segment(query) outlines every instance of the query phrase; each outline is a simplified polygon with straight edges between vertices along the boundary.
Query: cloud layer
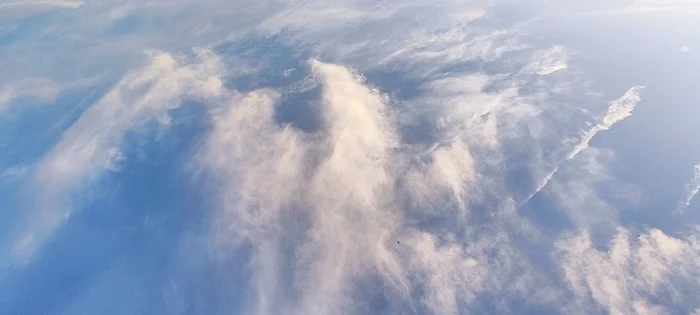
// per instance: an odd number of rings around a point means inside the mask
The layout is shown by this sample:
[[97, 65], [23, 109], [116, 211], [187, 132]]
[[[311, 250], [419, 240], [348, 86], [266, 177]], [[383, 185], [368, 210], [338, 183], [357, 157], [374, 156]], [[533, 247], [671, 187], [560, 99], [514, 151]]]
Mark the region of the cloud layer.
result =
[[[66, 23], [26, 30], [25, 36], [0, 47], [0, 56], [16, 56], [15, 63], [1, 64], [0, 111], [23, 110], [22, 101], [52, 104], [76, 84], [96, 88], [109, 82], [104, 93], [71, 124], [34, 164], [0, 172], [4, 176], [28, 175], [22, 187], [32, 198], [20, 199], [26, 207], [0, 244], [9, 249], [0, 256], [0, 279], [26, 280], [19, 271], [41, 264], [46, 247], [62, 233], [62, 226], [105, 202], [89, 193], [112, 188], [100, 185], [130, 166], [132, 146], [146, 146], [148, 134], [167, 134], [193, 117], [172, 117], [173, 110], [202, 108], [202, 137], [185, 149], [196, 154], [175, 167], [190, 171], [183, 182], [199, 183], [190, 193], [203, 195], [201, 203], [187, 203], [188, 213], [202, 226], [165, 236], [180, 248], [153, 268], [175, 270], [145, 290], [176, 297], [147, 300], [194, 313], [216, 299], [200, 298], [198, 288], [237, 305], [227, 313], [284, 314], [639, 313], [694, 312], [700, 257], [696, 233], [625, 228], [618, 215], [622, 210], [603, 189], [625, 190], [610, 170], [616, 151], [592, 147], [591, 140], [631, 116], [645, 86], [635, 86], [608, 104], [607, 111], [591, 124], [591, 113], [618, 95], [597, 91], [574, 51], [563, 44], [545, 44], [524, 30], [529, 20], [511, 22], [507, 4], [488, 1], [348, 1], [331, 4], [321, 1], [237, 1], [235, 11], [227, 1], [180, 1], [175, 2], [109, 1], [82, 3], [68, 1], [24, 2], [63, 10], [50, 17]], [[130, 279], [127, 268], [111, 268], [77, 295], [98, 305], [117, 279]], [[679, 207], [686, 208], [698, 192], [699, 165]], [[44, 39], [42, 49], [54, 51], [55, 60], [42, 59], [36, 40]], [[180, 203], [184, 196], [154, 194], [150, 197]], [[66, 310], [85, 310], [67, 298]], [[546, 187], [551, 188], [542, 200], [531, 199]], [[21, 70], [23, 81], [11, 81], [9, 75]], [[195, 251], [182, 240], [198, 239]], [[0, 297], [14, 289], [0, 286]]]
[[125, 157], [120, 148], [125, 132], [138, 129], [152, 120], [165, 127], [169, 124], [168, 110], [178, 106], [183, 98], [210, 97], [216, 95], [221, 87], [217, 57], [210, 52], [202, 50], [197, 52], [197, 63], [184, 64], [168, 53], [155, 52], [149, 53], [149, 64], [128, 74], [77, 120], [63, 135], [61, 139], [39, 164], [33, 178], [37, 191], [37, 197], [32, 205], [33, 214], [18, 231], [18, 238], [8, 247], [13, 249], [5, 252], [2, 259], [13, 262], [29, 260], [40, 245], [66, 220], [79, 205], [71, 201], [71, 195], [97, 182], [103, 173], [118, 170]]

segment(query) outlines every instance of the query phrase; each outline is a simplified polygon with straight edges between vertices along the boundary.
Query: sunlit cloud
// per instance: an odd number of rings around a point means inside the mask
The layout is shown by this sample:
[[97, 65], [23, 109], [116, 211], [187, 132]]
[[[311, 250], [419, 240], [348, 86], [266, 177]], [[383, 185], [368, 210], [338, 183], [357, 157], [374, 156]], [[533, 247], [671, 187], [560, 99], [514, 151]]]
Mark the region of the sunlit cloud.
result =
[[679, 311], [691, 312], [699, 306], [695, 298], [700, 278], [697, 267], [700, 262], [700, 245], [696, 236], [692, 236], [687, 239], [679, 239], [669, 236], [657, 229], [646, 231], [633, 238], [630, 231], [620, 228], [618, 233], [611, 241], [607, 250], [599, 249], [592, 245], [591, 237], [586, 233], [565, 237], [557, 242], [558, 251], [555, 256], [561, 264], [562, 271], [569, 286], [578, 299], [575, 306], [578, 311], [591, 312], [599, 305], [612, 314], [617, 313], [655, 314]]
[[[66, 22], [49, 28], [28, 29], [28, 35], [0, 48], [0, 55], [18, 57], [1, 70], [0, 110], [17, 109], [24, 99], [36, 103], [55, 103], [77, 78], [96, 76], [117, 81], [57, 139], [35, 166], [16, 166], [0, 172], [0, 180], [29, 179], [25, 189], [36, 193], [3, 247], [11, 249], [0, 254], [0, 267], [31, 268], [29, 263], [86, 204], [80, 193], [101, 185], [101, 180], [130, 167], [128, 134], [142, 135], [153, 127], [164, 133], [177, 122], [168, 113], [193, 98], [202, 102], [201, 133], [189, 149], [197, 155], [182, 164], [199, 183], [192, 194], [207, 200], [186, 210], [198, 219], [195, 234], [212, 257], [197, 257], [196, 263], [162, 277], [200, 278], [192, 269], [202, 268], [215, 278], [230, 273], [244, 274], [223, 285], [206, 283], [207, 288], [240, 304], [240, 311], [247, 314], [364, 314], [378, 312], [397, 314], [519, 313], [528, 307], [563, 313], [594, 313], [601, 309], [624, 313], [659, 313], [675, 303], [690, 313], [692, 286], [681, 279], [697, 279], [697, 240], [650, 230], [635, 239], [622, 227], [608, 250], [595, 247], [600, 226], [619, 228], [617, 208], [600, 194], [602, 183], [624, 190], [610, 170], [615, 150], [589, 147], [594, 136], [631, 116], [645, 87], [636, 85], [610, 104], [601, 118], [581, 130], [598, 104], [588, 96], [600, 94], [567, 44], [542, 44], [521, 25], [502, 20], [500, 3], [484, 1], [347, 1], [331, 4], [321, 1], [238, 1], [233, 11], [229, 2], [219, 0], [156, 2], [106, 0], [97, 2], [33, 1], [57, 10], [52, 17]], [[116, 267], [77, 294], [80, 300], [106, 301], [107, 287], [127, 271]], [[548, 186], [552, 203], [537, 210], [561, 215], [561, 222], [540, 222], [520, 207]], [[179, 289], [167, 288], [182, 311], [198, 310], [195, 299], [189, 299], [186, 279], [167, 279], [185, 283]], [[61, 58], [46, 60], [32, 44], [45, 38], [42, 48], [60, 48]], [[166, 264], [177, 264], [192, 251], [184, 246]], [[304, 128], [284, 115], [303, 116], [313, 128]], [[698, 191], [695, 178], [689, 186], [686, 208]], [[577, 234], [555, 225], [571, 223], [584, 231]], [[175, 53], [206, 46], [189, 57]], [[153, 196], [177, 203], [182, 196]], [[155, 48], [143, 62], [143, 47]], [[80, 313], [82, 305], [72, 304], [66, 309]], [[12, 81], [16, 72], [23, 78], [47, 78]], [[661, 4], [636, 2], [647, 7]]]
[[29, 260], [45, 240], [64, 222], [68, 220], [77, 205], [69, 198], [73, 192], [94, 183], [107, 171], [118, 171], [119, 165], [126, 158], [120, 151], [123, 134], [150, 121], [155, 121], [164, 127], [169, 124], [168, 110], [177, 107], [183, 98], [215, 96], [221, 87], [217, 57], [210, 52], [199, 50], [197, 54], [197, 63], [187, 64], [166, 53], [154, 52], [149, 53], [149, 64], [144, 68], [132, 71], [125, 76], [94, 105], [87, 110], [63, 135], [61, 139], [39, 164], [33, 178], [38, 195], [27, 215], [17, 228], [18, 237], [2, 256], [3, 264], [6, 260], [23, 262]]

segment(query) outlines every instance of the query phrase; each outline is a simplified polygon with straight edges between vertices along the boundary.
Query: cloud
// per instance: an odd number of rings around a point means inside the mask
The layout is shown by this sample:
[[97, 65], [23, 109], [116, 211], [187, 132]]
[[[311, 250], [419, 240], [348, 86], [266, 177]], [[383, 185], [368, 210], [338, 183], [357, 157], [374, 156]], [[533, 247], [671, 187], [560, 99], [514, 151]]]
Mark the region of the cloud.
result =
[[540, 57], [535, 59], [535, 62], [531, 65], [532, 67], [538, 75], [545, 76], [553, 73], [567, 68], [566, 57], [564, 50], [562, 46], [554, 46], [551, 50], [546, 52]]
[[668, 13], [674, 15], [695, 15], [700, 14], [700, 5], [697, 1], [691, 0], [634, 0], [631, 4], [613, 9], [583, 13], [583, 15], [632, 15], [655, 14], [659, 14]]
[[679, 48], [678, 51], [685, 53], [687, 53], [691, 51], [691, 49], [687, 46], [683, 46]]
[[54, 101], [60, 91], [58, 87], [51, 80], [43, 79], [26, 79], [24, 80], [19, 80], [0, 87], [0, 112], [7, 109], [19, 100], [24, 99], [29, 99], [41, 103], [49, 103]]
[[136, 129], [150, 121], [155, 121], [164, 127], [169, 124], [168, 110], [177, 107], [183, 98], [216, 96], [222, 86], [219, 77], [218, 59], [210, 51], [198, 50], [195, 63], [188, 64], [167, 53], [149, 52], [149, 64], [126, 75], [95, 104], [85, 111], [77, 121], [63, 134], [61, 139], [39, 163], [33, 180], [37, 190], [37, 197], [19, 230], [18, 237], [2, 259], [22, 262], [30, 259], [39, 246], [71, 215], [77, 205], [71, 201], [72, 192], [94, 183], [108, 170], [117, 170], [120, 162], [125, 158], [120, 149], [123, 134], [127, 131]]
[[59, 0], [26, 0], [24, 1], [12, 1], [0, 4], [0, 9], [6, 9], [28, 7], [40, 7], [53, 8], [51, 7], [60, 8], [79, 8], [86, 3], [83, 1], [71, 1], [67, 0], [63, 1]]
[[[618, 217], [618, 210], [608, 195], [614, 194], [614, 198], [622, 198], [627, 195], [634, 196], [634, 189], [626, 187], [625, 183], [611, 176], [608, 165], [612, 162], [615, 156], [613, 150], [590, 148], [578, 154], [576, 159], [559, 168], [555, 179], [548, 182], [548, 194], [557, 205], [557, 211], [566, 214], [567, 218], [575, 227], [594, 232], [609, 232], [617, 227]], [[613, 190], [605, 193], [601, 196], [602, 189]]]
[[25, 165], [19, 166], [14, 166], [4, 170], [0, 175], [0, 185], [5, 184], [12, 181], [21, 179], [26, 177], [26, 175], [30, 172], [31, 168]]
[[58, 0], [27, 0], [13, 1], [11, 0], [0, 4], [0, 19], [18, 19], [29, 15], [56, 10], [65, 9], [77, 9], [83, 6], [85, 3], [84, 1]]
[[685, 197], [677, 204], [676, 212], [684, 212], [691, 204], [694, 198], [700, 191], [700, 163], [694, 166], [694, 174], [692, 178], [686, 185], [684, 193]]
[[634, 86], [627, 91], [623, 96], [611, 102], [607, 112], [600, 122], [583, 134], [582, 139], [566, 157], [566, 160], [570, 160], [582, 151], [588, 147], [590, 141], [598, 132], [608, 130], [615, 124], [630, 116], [636, 105], [641, 99], [640, 93], [644, 86]]
[[[347, 297], [351, 290], [350, 279], [359, 275], [375, 273], [400, 280], [398, 263], [391, 253], [392, 234], [398, 227], [398, 214], [392, 210], [390, 164], [391, 148], [396, 145], [396, 136], [387, 118], [385, 96], [361, 84], [362, 78], [343, 67], [311, 59], [308, 66], [321, 80], [323, 88], [320, 104], [325, 130], [317, 135], [304, 134], [289, 126], [276, 126], [273, 117], [273, 107], [279, 97], [275, 92], [262, 90], [253, 92], [233, 102], [229, 110], [220, 116], [208, 141], [204, 161], [224, 183], [222, 218], [217, 222], [224, 222], [224, 241], [251, 242], [257, 249], [251, 260], [255, 275], [252, 290], [256, 297], [250, 312], [263, 314], [281, 309], [289, 309], [291, 313], [318, 314], [340, 311], [348, 306]], [[294, 283], [299, 299], [289, 300], [280, 281], [280, 267], [291, 263], [296, 271]], [[291, 246], [295, 259], [288, 261], [279, 253], [285, 251], [285, 246]], [[299, 235], [301, 244], [291, 243], [284, 238], [290, 235]], [[308, 232], [293, 223], [300, 220], [308, 222]]]
[[700, 264], [700, 246], [696, 235], [692, 235], [686, 239], [678, 239], [667, 235], [660, 230], [654, 229], [642, 233], [635, 239], [630, 238], [631, 231], [620, 228], [616, 236], [610, 242], [608, 250], [602, 250], [593, 246], [590, 236], [586, 233], [564, 237], [556, 243], [557, 251], [555, 256], [561, 265], [561, 269], [570, 288], [576, 298], [574, 307], [580, 312], [595, 312], [597, 304], [612, 314], [649, 314], [685, 312], [691, 312], [699, 305], [695, 298], [700, 282], [700, 274], [697, 268]]
[[531, 194], [520, 203], [521, 206], [530, 200], [544, 188], [558, 171], [563, 162], [574, 158], [582, 151], [589, 147], [589, 143], [598, 132], [610, 129], [614, 124], [619, 122], [630, 116], [636, 105], [641, 99], [640, 92], [645, 86], [634, 86], [627, 91], [623, 96], [611, 102], [607, 112], [597, 124], [582, 134], [581, 139], [564, 158], [561, 162], [557, 164], [551, 172], [547, 174], [544, 178]]
[[[221, 57], [202, 50], [194, 61], [173, 54], [152, 52], [147, 66], [130, 72], [72, 126], [43, 160], [33, 178], [37, 187], [36, 208], [14, 246], [13, 259], [25, 261], [72, 215], [82, 202], [73, 195], [92, 186], [108, 173], [126, 167], [122, 136], [152, 121], [166, 129], [169, 123], [168, 111], [186, 98], [205, 98], [211, 118], [211, 128], [194, 163], [207, 174], [203, 192], [218, 205], [208, 244], [226, 267], [221, 273], [244, 267], [251, 277], [231, 284], [230, 295], [245, 296], [244, 313], [273, 314], [369, 313], [376, 308], [385, 308], [387, 313], [515, 312], [534, 304], [564, 312], [561, 280], [552, 275], [545, 257], [552, 244], [547, 231], [517, 211], [513, 197], [520, 194], [512, 182], [525, 171], [554, 168], [535, 193], [544, 188], [560, 168], [571, 177], [552, 184], [554, 195], [568, 202], [556, 205], [574, 221], [594, 222], [608, 219], [609, 206], [596, 194], [595, 184], [608, 180], [604, 161], [613, 154], [605, 150], [585, 150], [595, 134], [628, 117], [639, 100], [639, 86], [612, 103], [604, 118], [560, 152], [561, 138], [571, 138], [567, 127], [581, 124], [588, 100], [580, 92], [591, 93], [580, 75], [568, 68], [568, 50], [563, 47], [533, 47], [518, 29], [504, 27], [492, 16], [494, 7], [480, 3], [407, 1], [399, 3], [352, 1], [333, 4], [316, 1], [244, 1], [236, 3], [247, 10], [223, 10], [225, 2], [207, 0], [170, 2], [104, 1], [87, 4], [78, 19], [18, 42], [0, 53], [24, 56], [13, 67], [34, 66], [38, 76], [55, 79], [66, 75], [79, 77], [97, 67], [108, 75], [135, 63], [144, 46], [180, 52], [199, 45], [223, 49]], [[42, 48], [60, 48], [74, 68], [53, 60], [45, 67], [33, 63], [31, 41], [55, 34], [67, 35], [61, 43], [50, 42]], [[312, 119], [319, 128], [304, 131], [278, 117], [289, 107]], [[306, 64], [281, 66], [270, 81], [259, 64], [275, 64], [280, 54], [291, 59], [312, 55]], [[270, 45], [241, 65], [245, 45]], [[254, 86], [236, 91], [233, 86], [248, 75], [261, 77]], [[640, 299], [631, 306], [638, 311], [657, 309], [653, 302]], [[153, 22], [128, 24], [133, 30], [119, 28], [132, 19]], [[566, 169], [559, 165], [577, 157]], [[290, 85], [269, 82], [281, 78]]]
[[[557, 48], [535, 49], [518, 43], [516, 32], [464, 27], [476, 19], [471, 18], [461, 24], [443, 23], [423, 33], [407, 26], [403, 36], [386, 38], [386, 30], [380, 27], [361, 36], [345, 28], [373, 22], [388, 9], [381, 8], [375, 15], [353, 16], [320, 29], [321, 23], [292, 23], [292, 46], [308, 43], [323, 62], [313, 58], [307, 63], [313, 78], [305, 78], [288, 90], [258, 89], [244, 95], [231, 90], [229, 99], [213, 113], [215, 125], [197, 162], [213, 176], [221, 208], [214, 227], [214, 248], [253, 248], [248, 265], [253, 277], [247, 284], [247, 313], [264, 314], [283, 309], [289, 314], [366, 313], [377, 302], [398, 314], [417, 309], [450, 314], [465, 309], [484, 310], [480, 297], [502, 292], [504, 297], [496, 299], [503, 310], [508, 310], [511, 296], [536, 296], [541, 304], [550, 303], [558, 296], [533, 263], [515, 248], [503, 223], [488, 222], [500, 226], [478, 237], [461, 235], [461, 229], [472, 231], [479, 217], [498, 216], [473, 206], [485, 198], [508, 200], [501, 164], [508, 156], [500, 145], [520, 138], [526, 123], [546, 123], [537, 116], [549, 106], [547, 98], [566, 89], [553, 89], [543, 80], [536, 95], [526, 90], [526, 78], [561, 65], [564, 56]], [[285, 100], [310, 82], [319, 83], [320, 99], [311, 101], [312, 110], [319, 113], [319, 131], [305, 132], [275, 120], [276, 109], [287, 105]], [[416, 79], [419, 92], [416, 98], [406, 100], [379, 92], [386, 81], [371, 81], [358, 74], [385, 70], [400, 72], [403, 79]], [[403, 128], [423, 119], [432, 127], [424, 138], [409, 142]], [[462, 70], [464, 60], [480, 65], [490, 62], [498, 66], [503, 59], [509, 59], [509, 67], [486, 72]], [[384, 17], [398, 24], [415, 7]], [[286, 17], [294, 21], [309, 13], [302, 11]], [[525, 226], [527, 222], [511, 216], [514, 225]], [[533, 137], [548, 134], [544, 127]], [[457, 69], [446, 74], [440, 72], [453, 66]], [[429, 220], [449, 222], [447, 227]], [[274, 22], [286, 25], [283, 18]]]
[[[434, 313], [451, 314], [465, 308], [482, 309], [476, 301], [481, 294], [500, 292], [506, 294], [539, 296], [543, 303], [552, 301], [555, 295], [546, 280], [538, 280], [538, 271], [512, 247], [508, 233], [496, 228], [474, 235], [458, 236], [456, 231], [423, 225], [420, 217], [430, 216], [470, 225], [464, 216], [481, 193], [474, 185], [483, 182], [468, 146], [489, 143], [481, 140], [468, 141], [470, 128], [453, 134], [423, 154], [427, 159], [423, 162], [412, 161], [411, 146], [402, 143], [397, 124], [397, 111], [390, 107], [392, 99], [366, 83], [366, 79], [353, 69], [311, 58], [307, 65], [313, 79], [301, 79], [319, 82], [320, 98], [312, 101], [312, 110], [320, 112], [320, 131], [306, 132], [275, 120], [275, 109], [297, 88], [286, 90], [259, 89], [245, 94], [230, 90], [222, 104], [212, 107], [214, 125], [196, 162], [213, 177], [220, 207], [213, 231], [215, 248], [253, 248], [248, 266], [253, 274], [247, 287], [251, 298], [247, 307], [248, 313], [267, 314], [280, 309], [292, 314], [362, 313], [374, 306], [369, 304], [373, 294], [359, 287], [378, 288], [376, 294], [387, 300], [387, 308], [396, 312], [424, 309]], [[474, 77], [434, 82], [433, 88], [443, 87], [443, 96], [448, 90], [478, 108], [444, 107], [456, 126], [460, 120], [479, 122], [485, 113], [498, 112], [502, 120], [523, 116], [511, 90], [491, 95], [482, 91], [488, 80]], [[507, 309], [508, 298], [502, 298], [500, 308]]]
[[[519, 251], [511, 246], [510, 241], [502, 231], [489, 231], [462, 244], [445, 242], [429, 233], [416, 232], [403, 240], [409, 244], [403, 254], [409, 256], [406, 266], [409, 279], [413, 280], [412, 285], [420, 288], [425, 294], [421, 301], [424, 312], [434, 314], [454, 314], [483, 311], [484, 305], [479, 304], [478, 299], [485, 296], [494, 297], [495, 307], [501, 314], [516, 311], [508, 308], [508, 297], [517, 296], [527, 296], [535, 300], [527, 304], [548, 304], [558, 299], [544, 275], [520, 255]], [[414, 302], [404, 301], [408, 304], [419, 304]]]

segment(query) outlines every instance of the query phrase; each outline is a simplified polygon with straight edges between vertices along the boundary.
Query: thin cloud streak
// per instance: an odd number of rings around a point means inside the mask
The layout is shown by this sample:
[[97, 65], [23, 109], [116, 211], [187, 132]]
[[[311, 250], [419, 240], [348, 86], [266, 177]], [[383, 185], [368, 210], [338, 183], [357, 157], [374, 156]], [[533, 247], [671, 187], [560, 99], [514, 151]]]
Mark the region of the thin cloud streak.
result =
[[16, 100], [23, 98], [28, 98], [41, 103], [49, 103], [55, 100], [60, 91], [60, 90], [56, 84], [50, 80], [44, 79], [27, 79], [23, 80], [19, 80], [3, 86], [0, 86], [0, 114], [4, 110], [8, 109]]
[[60, 8], [70, 8], [74, 9], [82, 6], [86, 3], [83, 1], [71, 1], [63, 0], [65, 1], [57, 0], [37, 0], [31, 1], [17, 1], [4, 3], [0, 4], [0, 9], [8, 9], [26, 7], [45, 7], [49, 8], [53, 7]]
[[588, 147], [591, 140], [598, 132], [610, 129], [614, 124], [619, 122], [630, 116], [636, 105], [641, 100], [640, 91], [646, 87], [638, 85], [631, 88], [621, 97], [611, 102], [607, 112], [600, 122], [584, 133], [580, 141], [551, 172], [547, 174], [541, 182], [530, 195], [521, 202], [518, 207], [519, 208], [528, 202], [544, 188], [558, 171], [560, 167], [564, 162], [572, 159]]
[[686, 185], [684, 195], [685, 195], [684, 199], [679, 202], [675, 212], [680, 213], [685, 211], [691, 204], [696, 195], [700, 192], [700, 163], [696, 164], [694, 167], [694, 174], [692, 178]]
[[696, 15], [700, 14], [700, 3], [694, 0], [635, 0], [633, 3], [625, 6], [613, 9], [581, 13], [580, 16], [602, 16], [635, 15], [648, 15], [669, 13], [679, 15]]

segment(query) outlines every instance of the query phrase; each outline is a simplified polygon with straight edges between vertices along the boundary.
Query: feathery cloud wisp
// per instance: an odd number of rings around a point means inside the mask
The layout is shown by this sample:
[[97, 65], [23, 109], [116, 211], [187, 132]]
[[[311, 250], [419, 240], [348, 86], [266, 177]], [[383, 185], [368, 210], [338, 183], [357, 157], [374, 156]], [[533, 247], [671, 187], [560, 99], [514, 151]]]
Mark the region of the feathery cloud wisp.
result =
[[25, 0], [13, 1], [11, 0], [0, 4], [0, 19], [17, 19], [35, 14], [65, 9], [77, 9], [82, 7], [85, 3], [84, 1], [62, 0]]
[[49, 80], [43, 79], [27, 79], [25, 80], [17, 81], [0, 87], [0, 112], [10, 107], [17, 99], [28, 98], [35, 100], [42, 103], [48, 103], [54, 101], [60, 91], [56, 84]]
[[84, 5], [84, 1], [55, 0], [54, 0], [27, 0], [23, 1], [12, 1], [0, 4], [0, 9], [5, 9], [27, 7], [45, 7], [49, 8], [53, 7], [60, 8], [78, 8]]
[[697, 194], [700, 193], [700, 163], [696, 164], [694, 167], [694, 172], [693, 176], [686, 185], [684, 193], [685, 197], [679, 202], [675, 212], [684, 212], [690, 205]]
[[[360, 282], [383, 287], [383, 297], [393, 302], [386, 306], [400, 312], [406, 307], [419, 307], [437, 313], [456, 313], [464, 301], [473, 301], [485, 290], [528, 291], [537, 280], [523, 276], [528, 268], [501, 233], [484, 233], [467, 245], [449, 236], [413, 227], [407, 224], [402, 200], [420, 200], [421, 206], [414, 211], [439, 213], [449, 217], [456, 215], [432, 205], [447, 197], [465, 207], [465, 186], [475, 177], [474, 162], [460, 141], [431, 151], [432, 162], [417, 167], [407, 163], [397, 147], [400, 143], [386, 96], [366, 84], [363, 77], [346, 67], [310, 59], [308, 67], [321, 84], [321, 95], [316, 104], [321, 114], [321, 131], [307, 134], [289, 125], [277, 124], [274, 119], [274, 109], [284, 96], [274, 91], [263, 89], [241, 95], [231, 90], [228, 100], [213, 113], [215, 124], [198, 161], [220, 184], [220, 212], [215, 224], [215, 247], [240, 246], [246, 244], [254, 248], [249, 266], [253, 274], [248, 289], [252, 298], [248, 312], [264, 315], [283, 308], [289, 314], [362, 313], [369, 293], [357, 288]], [[412, 292], [415, 286], [421, 287], [421, 293]], [[507, 286], [508, 278], [518, 285]]]
[[669, 13], [679, 15], [696, 15], [700, 14], [700, 3], [694, 0], [636, 0], [629, 4], [618, 8], [599, 11], [596, 11], [583, 13], [583, 15], [604, 16], [613, 15], [636, 15]]
[[69, 201], [72, 190], [94, 182], [106, 171], [118, 169], [118, 165], [124, 157], [120, 150], [123, 133], [153, 120], [164, 126], [169, 123], [168, 110], [178, 106], [183, 97], [207, 97], [216, 95], [221, 87], [221, 82], [219, 78], [218, 59], [210, 52], [201, 49], [197, 54], [198, 62], [193, 64], [183, 64], [170, 54], [164, 53], [150, 53], [150, 63], [145, 68], [133, 71], [125, 76], [101, 99], [86, 111], [81, 116], [63, 135], [61, 139], [40, 163], [33, 179], [38, 191], [34, 206], [35, 213], [28, 215], [19, 229], [18, 238], [2, 258], [15, 262], [23, 262], [31, 258], [36, 249], [71, 215], [74, 206]]
[[608, 130], [616, 123], [621, 121], [630, 116], [636, 105], [641, 100], [640, 91], [645, 87], [637, 85], [631, 88], [621, 97], [611, 102], [607, 112], [603, 117], [601, 121], [583, 134], [581, 139], [557, 166], [549, 173], [544, 178], [531, 194], [520, 203], [519, 207], [528, 202], [544, 188], [558, 171], [563, 162], [570, 160], [577, 156], [580, 152], [588, 148], [589, 144], [592, 139], [598, 132]]
[[565, 278], [574, 294], [578, 297], [573, 307], [581, 312], [590, 312], [598, 305], [605, 308], [612, 314], [638, 313], [642, 314], [666, 312], [665, 306], [673, 305], [678, 309], [690, 312], [698, 307], [697, 292], [700, 288], [700, 274], [697, 269], [700, 264], [700, 245], [696, 235], [686, 239], [678, 239], [667, 235], [657, 228], [643, 233], [631, 241], [629, 231], [620, 228], [606, 252], [593, 247], [590, 234], [584, 233], [563, 238], [557, 241], [555, 257], [560, 263]]
[[[395, 133], [386, 116], [386, 99], [379, 93], [363, 85], [360, 77], [343, 67], [311, 59], [309, 63], [310, 70], [319, 77], [324, 89], [320, 102], [324, 131], [317, 135], [306, 135], [289, 126], [277, 126], [273, 118], [273, 107], [279, 97], [275, 92], [260, 90], [236, 100], [217, 122], [203, 156], [205, 166], [216, 171], [224, 183], [233, 178], [238, 183], [224, 188], [222, 197], [223, 207], [219, 222], [223, 222], [223, 242], [250, 242], [256, 247], [253, 259], [254, 278], [259, 280], [251, 288], [257, 297], [250, 312], [265, 314], [282, 306], [304, 314], [326, 314], [349, 306], [345, 301], [352, 288], [348, 286], [352, 275], [376, 272], [392, 278], [399, 278], [396, 257], [390, 254], [391, 235], [397, 228], [397, 213], [392, 211], [390, 166], [391, 148], [396, 145]], [[295, 275], [299, 298], [291, 301], [277, 279], [281, 278], [279, 266], [290, 263], [303, 267]], [[289, 243], [285, 235], [307, 233], [301, 244]], [[285, 262], [289, 257], [277, 254], [287, 246], [295, 250], [297, 259]], [[306, 219], [311, 226], [309, 232], [291, 223]]]
[[550, 51], [544, 52], [543, 56], [534, 60], [536, 60], [532, 65], [533, 68], [538, 75], [545, 76], [564, 69], [568, 67], [566, 58], [563, 47], [559, 46], [554, 46]]

